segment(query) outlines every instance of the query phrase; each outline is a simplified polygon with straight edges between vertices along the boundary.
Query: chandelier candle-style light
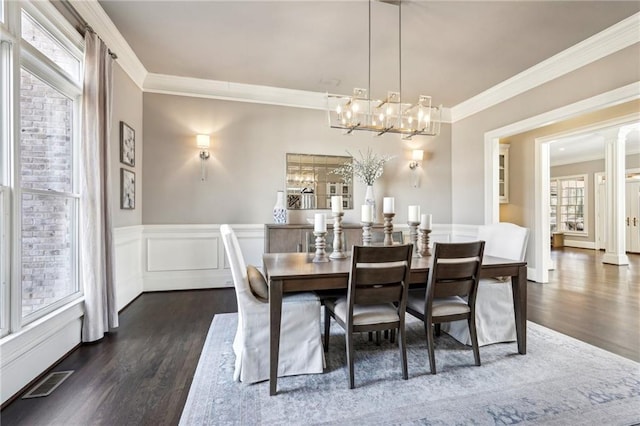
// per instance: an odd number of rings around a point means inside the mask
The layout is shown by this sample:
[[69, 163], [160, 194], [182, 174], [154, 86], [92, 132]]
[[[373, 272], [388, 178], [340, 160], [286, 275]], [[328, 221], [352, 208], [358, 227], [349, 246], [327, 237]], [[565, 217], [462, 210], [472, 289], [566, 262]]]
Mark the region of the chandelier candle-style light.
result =
[[371, 0], [369, 0], [369, 68], [368, 89], [355, 88], [351, 96], [327, 94], [327, 106], [330, 128], [346, 129], [346, 134], [350, 134], [355, 130], [362, 130], [376, 132], [380, 135], [387, 133], [396, 133], [404, 135], [404, 139], [409, 139], [415, 135], [435, 136], [439, 134], [440, 129], [442, 105], [433, 107], [431, 96], [420, 95], [416, 104], [406, 103], [401, 101], [402, 83], [401, 22], [401, 2], [398, 2], [399, 40], [399, 92], [389, 91], [386, 98], [382, 100], [370, 99], [371, 67]]

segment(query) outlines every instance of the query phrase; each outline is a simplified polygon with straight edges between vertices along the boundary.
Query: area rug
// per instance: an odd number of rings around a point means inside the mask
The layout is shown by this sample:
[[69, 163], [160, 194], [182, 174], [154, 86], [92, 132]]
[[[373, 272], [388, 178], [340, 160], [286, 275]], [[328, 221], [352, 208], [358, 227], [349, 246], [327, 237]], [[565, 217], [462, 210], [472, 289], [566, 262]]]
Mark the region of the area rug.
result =
[[356, 338], [355, 373], [355, 390], [348, 389], [344, 334], [338, 325], [332, 323], [330, 346], [325, 374], [285, 377], [278, 379], [278, 394], [270, 397], [268, 382], [248, 385], [232, 381], [235, 355], [231, 349], [237, 322], [237, 314], [220, 314], [215, 316], [208, 334], [180, 421], [180, 425], [292, 425], [315, 424], [365, 425], [378, 424], [442, 425], [546, 424], [559, 425], [628, 425], [640, 423], [640, 364], [592, 346], [528, 321], [528, 354], [519, 356], [515, 343], [490, 345], [480, 348], [482, 366], [474, 366], [472, 350], [444, 334], [436, 338], [437, 375], [430, 375], [423, 326], [416, 320], [408, 320], [407, 328], [409, 381], [402, 380], [398, 347], [385, 340], [378, 346], [363, 335]]

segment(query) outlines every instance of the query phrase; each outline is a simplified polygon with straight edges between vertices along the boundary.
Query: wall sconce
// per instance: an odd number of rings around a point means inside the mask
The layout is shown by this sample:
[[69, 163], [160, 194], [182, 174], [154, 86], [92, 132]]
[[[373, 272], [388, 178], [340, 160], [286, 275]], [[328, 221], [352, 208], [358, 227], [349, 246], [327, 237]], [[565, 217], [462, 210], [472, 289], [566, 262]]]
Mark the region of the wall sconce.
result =
[[210, 158], [210, 154], [208, 150], [210, 146], [210, 137], [211, 136], [207, 135], [200, 134], [196, 136], [196, 142], [197, 146], [200, 150], [199, 156], [201, 160], [201, 181], [206, 181], [206, 174], [205, 161]]
[[419, 186], [420, 175], [417, 169], [420, 165], [423, 159], [424, 155], [424, 151], [415, 149], [412, 153], [412, 161], [410, 161], [409, 166], [412, 171], [412, 188], [418, 188]]
[[409, 166], [411, 170], [413, 170], [418, 167], [419, 167], [421, 162], [422, 162], [424, 155], [424, 151], [422, 150], [417, 150], [417, 149], [412, 151], [412, 161], [410, 161]]

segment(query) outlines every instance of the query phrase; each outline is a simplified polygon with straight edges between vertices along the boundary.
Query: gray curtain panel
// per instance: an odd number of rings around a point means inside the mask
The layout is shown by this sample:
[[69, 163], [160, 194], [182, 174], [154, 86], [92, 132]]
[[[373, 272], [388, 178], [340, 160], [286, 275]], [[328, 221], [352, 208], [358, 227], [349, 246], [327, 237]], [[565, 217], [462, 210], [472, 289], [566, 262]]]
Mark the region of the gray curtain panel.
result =
[[84, 286], [85, 308], [82, 335], [82, 342], [89, 342], [101, 339], [107, 331], [118, 326], [118, 316], [115, 298], [115, 285], [113, 235], [111, 210], [113, 204], [111, 188], [109, 147], [110, 135], [113, 77], [112, 70], [113, 61], [106, 46], [94, 32], [86, 31], [85, 39], [84, 83], [82, 109], [82, 129], [80, 187], [81, 198], [80, 209], [80, 239], [81, 281]]

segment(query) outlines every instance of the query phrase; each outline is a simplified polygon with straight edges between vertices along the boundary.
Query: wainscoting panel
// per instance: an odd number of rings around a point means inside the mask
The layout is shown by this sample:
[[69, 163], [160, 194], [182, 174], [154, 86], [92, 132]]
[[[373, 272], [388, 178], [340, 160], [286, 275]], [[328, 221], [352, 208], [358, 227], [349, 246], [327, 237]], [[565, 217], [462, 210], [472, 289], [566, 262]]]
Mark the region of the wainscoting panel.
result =
[[[143, 271], [144, 291], [162, 291], [227, 287], [234, 286], [218, 225], [150, 225], [144, 227], [142, 247], [144, 251], [142, 256], [144, 260]], [[232, 225], [239, 241], [246, 263], [261, 267], [264, 242], [264, 225]]]
[[115, 229], [114, 236], [115, 252], [116, 301], [118, 312], [122, 309], [137, 297], [143, 292], [142, 257], [142, 238], [143, 226], [129, 226]]
[[218, 252], [219, 238], [214, 236], [203, 236], [146, 238], [147, 254], [147, 272], [181, 271], [215, 269], [218, 269]]

